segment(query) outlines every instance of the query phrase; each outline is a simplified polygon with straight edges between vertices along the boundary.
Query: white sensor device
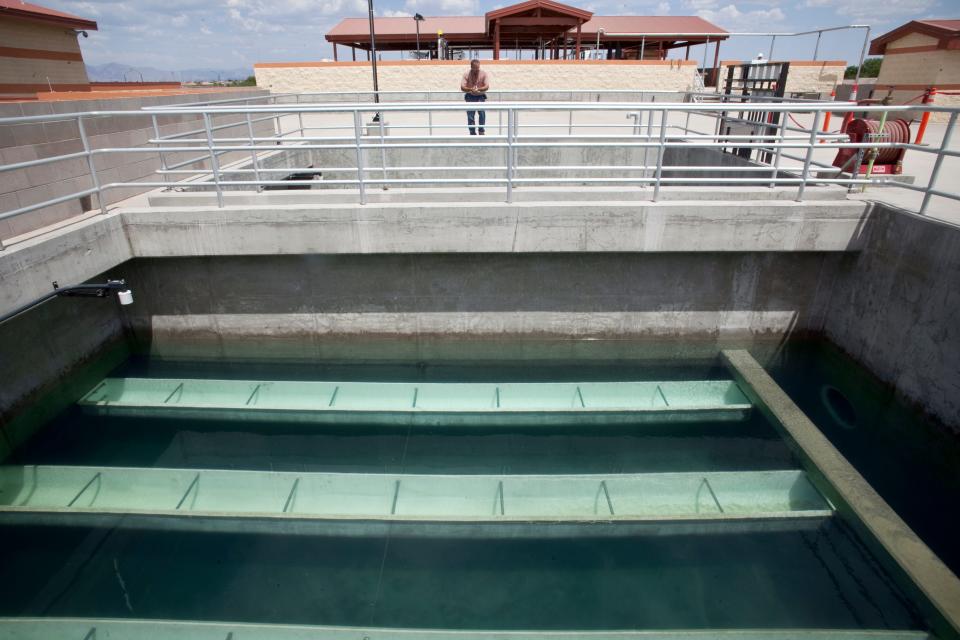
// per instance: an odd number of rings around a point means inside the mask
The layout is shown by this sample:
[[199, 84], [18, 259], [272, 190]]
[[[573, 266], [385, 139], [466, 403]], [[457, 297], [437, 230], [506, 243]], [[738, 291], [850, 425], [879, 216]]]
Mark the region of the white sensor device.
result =
[[133, 304], [134, 298], [131, 290], [128, 289], [124, 290], [118, 291], [118, 298], [121, 305], [125, 306]]

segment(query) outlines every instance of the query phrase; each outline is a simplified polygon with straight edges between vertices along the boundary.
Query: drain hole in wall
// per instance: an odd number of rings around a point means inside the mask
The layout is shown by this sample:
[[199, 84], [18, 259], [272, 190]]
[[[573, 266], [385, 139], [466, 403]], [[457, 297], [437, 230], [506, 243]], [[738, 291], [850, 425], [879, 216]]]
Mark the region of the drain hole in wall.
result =
[[852, 429], [856, 427], [857, 421], [857, 414], [852, 404], [844, 394], [835, 387], [828, 385], [824, 385], [821, 389], [821, 400], [834, 421], [845, 429]]

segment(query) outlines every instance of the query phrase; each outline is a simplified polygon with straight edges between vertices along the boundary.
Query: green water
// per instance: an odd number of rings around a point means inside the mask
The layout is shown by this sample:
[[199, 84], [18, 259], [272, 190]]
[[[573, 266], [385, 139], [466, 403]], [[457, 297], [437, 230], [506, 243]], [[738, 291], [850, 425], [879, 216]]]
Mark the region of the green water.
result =
[[[9, 552], [0, 568], [0, 615], [111, 617], [464, 629], [502, 629], [923, 628], [923, 622], [871, 553], [838, 516], [741, 530], [684, 526], [644, 531], [610, 528], [552, 535], [549, 524], [527, 526], [522, 536], [451, 536], [442, 528], [413, 535], [313, 530], [295, 535], [267, 532], [175, 530], [129, 516], [118, 525], [79, 526], [75, 520], [41, 526], [10, 517], [0, 520], [0, 536]], [[403, 429], [359, 425], [287, 426], [267, 422], [101, 417], [71, 408], [46, 425], [7, 463], [373, 473], [519, 474], [572, 474], [793, 469], [799, 466], [778, 434], [757, 412], [743, 422], [586, 427], [573, 424], [551, 429], [422, 427]], [[541, 364], [520, 361], [494, 364], [288, 365], [214, 362], [163, 362], [132, 358], [112, 374], [125, 376], [302, 380], [307, 379], [411, 381], [518, 381], [691, 380], [729, 377], [717, 361], [651, 366], [603, 362]]]
[[[955, 573], [960, 574], [960, 513], [950, 506], [960, 504], [960, 439], [936, 426], [895, 396], [893, 391], [826, 342], [796, 341], [788, 344], [770, 368], [772, 376], [837, 448], [907, 523]], [[836, 388], [850, 404], [853, 416], [833, 415], [824, 399], [824, 387]]]
[[166, 618], [258, 622], [478, 629], [572, 629], [777, 628], [809, 627], [895, 629], [916, 628], [922, 624], [870, 557], [837, 520], [829, 520], [813, 530], [774, 533], [466, 540], [441, 537], [334, 537], [196, 533], [170, 531], [7, 526], [2, 529], [6, 546], [18, 550], [0, 569], [0, 611], [2, 615]]

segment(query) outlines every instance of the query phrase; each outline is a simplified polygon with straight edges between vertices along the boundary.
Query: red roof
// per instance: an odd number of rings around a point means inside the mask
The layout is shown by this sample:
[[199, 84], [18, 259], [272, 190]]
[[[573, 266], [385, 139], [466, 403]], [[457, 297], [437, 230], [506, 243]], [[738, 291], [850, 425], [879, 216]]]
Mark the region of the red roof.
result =
[[[439, 17], [427, 17], [420, 24], [420, 35], [424, 40], [435, 37], [438, 31], [442, 31], [447, 40], [458, 36], [483, 38], [485, 34], [483, 16], [469, 16], [463, 17], [441, 16]], [[326, 40], [332, 41], [369, 40], [369, 25], [368, 18], [345, 18], [326, 34]], [[397, 17], [375, 18], [375, 30], [378, 38], [382, 36], [416, 36], [416, 24], [412, 17]]]
[[884, 55], [887, 45], [912, 33], [918, 33], [938, 39], [936, 49], [960, 49], [960, 19], [937, 19], [935, 20], [914, 20], [872, 40], [869, 51], [870, 55]]
[[585, 23], [582, 28], [582, 33], [591, 33], [596, 34], [599, 28], [603, 28], [606, 34], [630, 34], [659, 35], [675, 35], [679, 36], [707, 34], [727, 37], [728, 32], [713, 24], [697, 16], [595, 16], [590, 21]]
[[97, 30], [98, 26], [95, 21], [82, 18], [78, 16], [18, 0], [0, 0], [0, 17], [11, 17], [54, 24], [82, 29]]
[[[728, 32], [701, 18], [694, 16], [595, 16], [582, 25], [582, 33], [595, 35], [600, 27], [608, 34], [637, 34], [636, 39], [641, 39], [641, 34], [681, 36], [699, 34], [717, 35], [719, 40], [728, 37]], [[427, 38], [435, 37], [438, 30], [442, 30], [445, 38], [449, 40], [485, 38], [485, 16], [441, 16], [437, 17], [427, 17], [420, 24], [421, 39], [425, 42]], [[369, 29], [368, 18], [345, 18], [326, 34], [326, 40], [345, 43], [369, 40]], [[416, 24], [412, 17], [375, 18], [375, 30], [378, 38], [400, 37], [413, 38], [416, 33]]]

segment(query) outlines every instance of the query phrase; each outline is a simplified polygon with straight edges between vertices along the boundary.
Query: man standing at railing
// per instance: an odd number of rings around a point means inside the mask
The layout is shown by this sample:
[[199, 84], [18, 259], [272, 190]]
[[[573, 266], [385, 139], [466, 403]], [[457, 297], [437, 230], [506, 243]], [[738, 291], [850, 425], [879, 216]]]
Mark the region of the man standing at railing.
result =
[[[488, 74], [480, 69], [480, 60], [472, 59], [469, 69], [463, 76], [461, 82], [461, 89], [464, 93], [466, 102], [484, 102], [486, 98], [486, 92], [489, 88]], [[484, 135], [485, 119], [485, 110], [467, 110], [467, 117], [468, 127], [470, 135], [476, 135], [477, 131], [475, 127], [475, 116], [479, 112], [479, 135]]]

